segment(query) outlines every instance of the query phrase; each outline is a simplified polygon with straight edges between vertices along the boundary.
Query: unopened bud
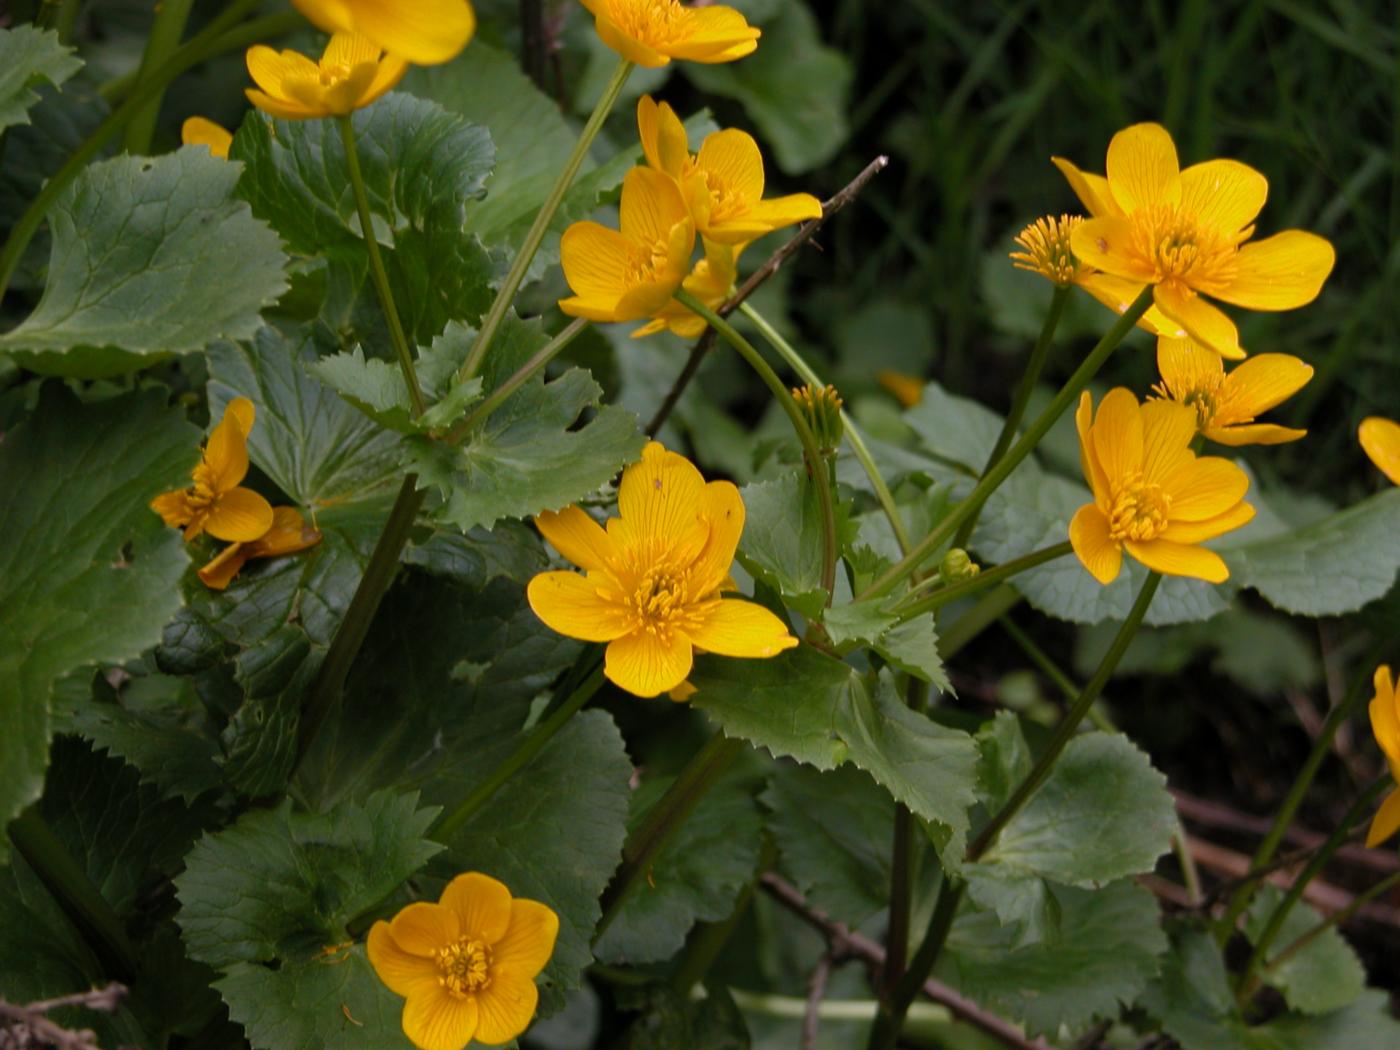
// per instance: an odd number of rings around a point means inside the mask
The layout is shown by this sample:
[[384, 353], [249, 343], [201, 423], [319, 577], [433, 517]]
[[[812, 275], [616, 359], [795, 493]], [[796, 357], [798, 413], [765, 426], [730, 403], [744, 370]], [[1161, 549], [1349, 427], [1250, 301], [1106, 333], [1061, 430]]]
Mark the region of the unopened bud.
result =
[[942, 561], [939, 568], [940, 577], [945, 584], [949, 584], [973, 578], [979, 574], [980, 568], [970, 557], [964, 549], [954, 548], [947, 552]]
[[810, 385], [792, 390], [794, 399], [812, 431], [824, 456], [833, 456], [843, 441], [844, 429], [841, 413], [843, 402], [834, 386], [814, 387]]

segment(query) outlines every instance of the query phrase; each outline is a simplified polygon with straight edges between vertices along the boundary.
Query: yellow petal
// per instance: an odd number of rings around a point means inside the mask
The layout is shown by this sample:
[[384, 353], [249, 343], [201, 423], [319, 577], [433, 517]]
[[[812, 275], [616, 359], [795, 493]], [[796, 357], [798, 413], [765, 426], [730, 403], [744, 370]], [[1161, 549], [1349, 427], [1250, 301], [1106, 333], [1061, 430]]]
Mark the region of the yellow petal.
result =
[[1203, 547], [1177, 543], [1159, 538], [1151, 541], [1125, 541], [1125, 546], [1129, 554], [1148, 568], [1165, 575], [1180, 576], [1200, 579], [1217, 584], [1225, 582], [1229, 576], [1228, 568], [1219, 555]]
[[823, 213], [822, 202], [810, 194], [800, 193], [759, 201], [751, 205], [745, 219], [766, 232], [820, 218]]
[[435, 984], [432, 988], [407, 998], [402, 1015], [402, 1027], [405, 1035], [421, 1050], [462, 1050], [478, 1034], [480, 1016], [479, 997], [455, 998], [444, 988]]
[[664, 640], [651, 633], [643, 631], [618, 638], [608, 644], [605, 657], [605, 675], [622, 689], [640, 697], [650, 698], [673, 689], [688, 677], [693, 663], [693, 647], [688, 638], [679, 632], [672, 632], [670, 637]]
[[295, 5], [313, 21], [327, 29], [344, 30], [352, 27], [371, 39], [384, 50], [419, 65], [433, 65], [449, 61], [462, 51], [474, 34], [476, 26], [474, 10], [465, 0], [333, 0], [294, 0]]
[[1167, 317], [1178, 324], [1196, 341], [1224, 357], [1238, 359], [1246, 356], [1239, 345], [1238, 330], [1229, 317], [1180, 281], [1170, 280], [1157, 285], [1154, 290], [1154, 303]]
[[564, 557], [574, 564], [586, 570], [603, 569], [616, 551], [606, 533], [585, 511], [576, 506], [571, 506], [559, 513], [544, 511], [535, 518], [535, 524], [546, 540]]
[[1121, 569], [1122, 553], [1120, 546], [1110, 538], [1109, 518], [1094, 504], [1087, 504], [1078, 510], [1071, 521], [1069, 528], [1069, 537], [1075, 553], [1087, 571], [1100, 583], [1106, 585], [1115, 581]]
[[291, 0], [296, 8], [311, 22], [327, 32], [352, 31], [354, 26], [353, 0]]
[[727, 197], [753, 205], [761, 199], [765, 185], [764, 165], [760, 149], [752, 136], [740, 130], [728, 129], [707, 135], [697, 156], [697, 167], [709, 175], [711, 184], [723, 187]]
[[355, 108], [361, 108], [369, 105], [396, 87], [407, 72], [409, 65], [407, 60], [387, 54], [377, 65], [375, 73], [368, 85], [359, 93]]
[[479, 1022], [475, 1035], [476, 1040], [486, 1044], [503, 1044], [511, 1041], [527, 1029], [536, 1011], [538, 1000], [538, 990], [532, 978], [502, 967], [493, 967], [491, 983], [477, 993], [476, 999], [479, 1010]]
[[1201, 224], [1230, 237], [1254, 221], [1267, 199], [1268, 187], [1267, 179], [1255, 169], [1234, 160], [1218, 159], [1190, 166], [1181, 173], [1181, 212], [1186, 215], [1195, 215]]
[[231, 414], [226, 412], [224, 417], [211, 433], [206, 445], [203, 461], [206, 468], [205, 480], [216, 493], [226, 492], [238, 486], [248, 472], [249, 464], [246, 444], [251, 425], [245, 430], [243, 425], [246, 419], [241, 411]]
[[1094, 495], [1096, 500], [1108, 500], [1111, 496], [1111, 487], [1104, 475], [1094, 450], [1091, 432], [1093, 415], [1092, 398], [1087, 390], [1081, 393], [1075, 417], [1080, 446], [1081, 470]]
[[1256, 511], [1252, 505], [1242, 502], [1220, 515], [1199, 521], [1172, 521], [1160, 535], [1160, 539], [1182, 544], [1196, 544], [1212, 539], [1248, 524], [1255, 517]]
[[461, 935], [460, 920], [455, 912], [437, 903], [418, 901], [402, 908], [388, 925], [388, 932], [399, 948], [410, 955], [432, 958], [438, 950], [458, 940]]
[[[662, 172], [645, 167], [633, 167], [624, 178], [620, 207], [620, 225], [622, 236], [649, 249], [655, 244], [667, 242], [677, 224], [689, 219], [689, 212], [675, 180]], [[676, 279], [677, 285], [689, 269], [689, 251], [687, 251], [684, 268]]]
[[254, 404], [250, 399], [240, 396], [229, 401], [224, 410], [223, 420], [227, 421], [231, 420], [246, 439], [251, 433], [256, 421], [256, 409]]
[[1259, 311], [1280, 311], [1301, 307], [1316, 298], [1335, 264], [1335, 250], [1328, 240], [1306, 231], [1288, 230], [1265, 239], [1244, 244], [1238, 252], [1235, 276], [1228, 284], [1210, 290], [1213, 296], [1226, 302]]
[[294, 507], [274, 507], [272, 525], [262, 537], [245, 547], [245, 552], [249, 558], [269, 558], [299, 552], [321, 543], [322, 535], [319, 530], [307, 527], [300, 513]]
[[709, 64], [734, 61], [755, 51], [762, 31], [749, 25], [743, 15], [734, 8], [720, 5], [690, 9], [689, 30], [686, 36], [669, 44], [667, 51], [672, 57]]
[[1391, 763], [1400, 762], [1400, 712], [1397, 708], [1397, 698], [1389, 666], [1383, 664], [1375, 671], [1374, 680], [1375, 693], [1370, 702], [1369, 711], [1371, 726], [1378, 745]]
[[[1117, 217], [1090, 218], [1075, 227], [1071, 233], [1071, 246], [1073, 253], [1080, 263], [1139, 284], [1150, 283], [1156, 279], [1155, 267], [1136, 253], [1131, 223], [1126, 219]], [[1126, 304], [1118, 310], [1123, 313], [1130, 304]]]
[[687, 701], [698, 692], [697, 688], [688, 680], [668, 692], [668, 698], [674, 702], [678, 703], [682, 703]]
[[1380, 845], [1393, 836], [1400, 828], [1400, 789], [1390, 793], [1382, 803], [1374, 817], [1367, 835], [1366, 846], [1372, 848]]
[[745, 523], [746, 510], [738, 489], [727, 480], [706, 483], [700, 499], [699, 516], [709, 529], [705, 546], [692, 571], [697, 582], [697, 592], [707, 594], [720, 587], [728, 576]]
[[683, 456], [666, 450], [659, 442], [650, 442], [644, 449], [642, 459], [625, 469], [620, 483], [618, 503], [619, 514], [631, 535], [674, 541], [692, 531], [702, 507], [705, 483], [699, 471]]
[[724, 656], [748, 658], [763, 658], [775, 656], [798, 645], [798, 640], [789, 633], [787, 625], [768, 609], [751, 602], [735, 599], [721, 599], [708, 604], [700, 618], [699, 626], [689, 631], [691, 641], [705, 651]]
[[379, 978], [395, 994], [407, 997], [428, 992], [436, 985], [439, 971], [435, 961], [429, 956], [412, 954], [401, 948], [392, 935], [389, 922], [379, 921], [372, 926], [367, 939], [367, 952], [370, 962]]
[[643, 94], [638, 101], [636, 113], [640, 143], [647, 163], [656, 170], [667, 171], [661, 159], [660, 146], [660, 123], [659, 106], [651, 94]]
[[1081, 202], [1092, 217], [1122, 217], [1122, 210], [1114, 199], [1106, 177], [1084, 172], [1067, 159], [1059, 157], [1051, 157], [1052, 162], [1062, 173]]
[[1200, 457], [1184, 464], [1159, 481], [1171, 501], [1170, 518], [1174, 521], [1202, 521], [1226, 513], [1244, 498], [1249, 486], [1249, 477], [1231, 461], [1217, 457]]
[[226, 589], [249, 559], [248, 544], [234, 543], [227, 547], [211, 561], [198, 570], [199, 580], [212, 590], [221, 591]]
[[663, 172], [674, 178], [679, 178], [690, 156], [688, 137], [683, 124], [670, 106], [663, 102], [659, 104], [649, 95], [645, 95], [639, 100], [637, 114], [640, 140], [648, 163], [653, 169]]
[[559, 916], [544, 904], [528, 899], [515, 899], [511, 905], [508, 929], [503, 937], [494, 944], [492, 951], [493, 965], [521, 974], [531, 979], [543, 969], [553, 954], [559, 928]]
[[1171, 137], [1163, 127], [1154, 123], [1143, 123], [1130, 126], [1116, 133], [1110, 143], [1107, 154], [1106, 175], [1114, 199], [1126, 213], [1160, 204], [1177, 204], [1181, 199], [1182, 188], [1177, 153]]
[[1236, 424], [1228, 426], [1208, 428], [1201, 432], [1207, 439], [1229, 447], [1240, 447], [1248, 445], [1275, 445], [1295, 441], [1305, 437], [1308, 432], [1304, 429], [1295, 429], [1269, 424]]
[[498, 880], [480, 872], [471, 872], [456, 876], [443, 890], [439, 902], [443, 906], [455, 912], [458, 918], [462, 936], [492, 944], [502, 938], [509, 926], [511, 914], [511, 895], [507, 887]]
[[248, 71], [255, 84], [264, 92], [279, 99], [284, 97], [283, 82], [289, 76], [319, 77], [319, 69], [313, 61], [300, 53], [288, 49], [280, 52], [262, 45], [255, 45], [246, 52], [245, 60]]
[[632, 249], [629, 241], [620, 232], [590, 221], [570, 224], [561, 240], [561, 262], [569, 287], [582, 299], [615, 302], [631, 284], [628, 274], [632, 261]]
[[1363, 449], [1374, 464], [1396, 485], [1400, 485], [1400, 424], [1383, 417], [1375, 416], [1364, 419], [1358, 430], [1358, 436]]
[[1119, 387], [1110, 391], [1101, 402], [1092, 427], [1091, 436], [1097, 460], [1110, 487], [1115, 486], [1143, 469], [1144, 435], [1142, 412], [1135, 395], [1128, 388]]
[[1191, 339], [1160, 336], [1157, 345], [1157, 366], [1164, 383], [1174, 399], [1182, 401], [1191, 394], [1214, 389], [1223, 380], [1224, 368], [1221, 356]]
[[351, 69], [361, 64], [376, 65], [384, 48], [361, 33], [349, 32], [338, 32], [333, 34], [326, 47], [319, 63], [320, 71], [336, 74], [340, 69]]
[[624, 31], [607, 17], [605, 9], [601, 6], [592, 10], [595, 15], [595, 28], [602, 42], [629, 62], [644, 68], [657, 68], [669, 64], [671, 56], [656, 49], [634, 36]]
[[[1101, 303], [1120, 315], [1125, 314], [1142, 290], [1147, 280], [1134, 280], [1099, 271], [1090, 271], [1076, 277], [1075, 283]], [[1176, 338], [1184, 338], [1186, 334], [1181, 326], [1171, 321], [1154, 306], [1149, 306], [1138, 323], [1138, 327], [1155, 335]]]
[[182, 143], [188, 146], [202, 145], [208, 148], [212, 156], [227, 159], [233, 138], [230, 132], [216, 123], [203, 117], [193, 116], [184, 121], [181, 129]]
[[1143, 405], [1140, 411], [1143, 424], [1143, 452], [1142, 467], [1143, 479], [1148, 483], [1162, 484], [1178, 470], [1194, 458], [1190, 445], [1196, 434], [1198, 416], [1194, 409], [1174, 401], [1152, 400]]
[[250, 542], [260, 539], [272, 527], [274, 519], [272, 507], [263, 496], [247, 488], [235, 488], [219, 495], [216, 501], [209, 509], [204, 528], [213, 536], [219, 539], [232, 542]]
[[150, 508], [162, 517], [166, 525], [173, 527], [183, 527], [191, 522], [194, 515], [189, 503], [186, 489], [160, 494], [149, 503]]
[[1287, 354], [1268, 353], [1256, 355], [1243, 362], [1226, 377], [1220, 391], [1221, 407], [1214, 418], [1217, 425], [1248, 421], [1283, 402], [1307, 384], [1314, 374], [1314, 369], [1298, 358]]
[[631, 630], [632, 625], [624, 606], [600, 596], [595, 582], [579, 574], [568, 572], [545, 572], [533, 577], [527, 587], [527, 598], [532, 609], [542, 622], [561, 635], [587, 641], [601, 642], [616, 639]]
[[890, 370], [881, 370], [876, 373], [876, 380], [906, 408], [918, 405], [922, 400], [926, 382], [921, 378]]
[[253, 89], [245, 89], [245, 95], [255, 108], [274, 117], [286, 120], [309, 119], [327, 115], [324, 110], [274, 97], [264, 92]]

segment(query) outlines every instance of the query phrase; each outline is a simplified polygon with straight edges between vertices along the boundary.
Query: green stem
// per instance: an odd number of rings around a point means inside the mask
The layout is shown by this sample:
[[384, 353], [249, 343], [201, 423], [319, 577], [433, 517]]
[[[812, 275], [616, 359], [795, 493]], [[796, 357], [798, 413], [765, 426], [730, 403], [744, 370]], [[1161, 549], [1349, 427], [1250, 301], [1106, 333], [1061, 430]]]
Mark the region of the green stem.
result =
[[409, 394], [415, 418], [422, 414], [426, 406], [416, 374], [413, 352], [403, 329], [374, 230], [373, 220], [360, 162], [352, 116], [346, 115], [337, 118], [349, 174], [359, 214], [362, 235], [368, 254], [372, 279]]
[[[193, 0], [162, 0], [156, 7], [154, 20], [138, 71], [138, 78], [143, 79], [164, 64], [177, 49], [186, 27]], [[145, 154], [149, 153], [164, 94], [164, 87], [131, 118], [125, 130], [124, 141], [125, 151], [131, 154]]]
[[758, 866], [753, 878], [745, 887], [729, 916], [721, 922], [701, 924], [692, 935], [671, 979], [672, 988], [684, 997], [704, 979], [748, 910], [763, 874], [774, 865], [778, 853], [771, 838], [765, 837]]
[[596, 944], [617, 917], [630, 890], [649, 870], [652, 863], [671, 836], [688, 818], [704, 796], [724, 774], [742, 749], [742, 740], [728, 737], [721, 732], [715, 734], [691, 760], [660, 800], [649, 810], [629, 836], [623, 850], [623, 862], [603, 898], [603, 912], [595, 933]]
[[1392, 786], [1392, 779], [1387, 772], [1358, 797], [1321, 848], [1316, 852], [1300, 874], [1292, 883], [1283, 899], [1274, 910], [1265, 927], [1255, 941], [1253, 950], [1240, 976], [1237, 986], [1237, 999], [1242, 1007], [1247, 1004], [1257, 988], [1258, 982], [1256, 972], [1267, 956], [1268, 951], [1292, 909], [1301, 898], [1308, 884], [1325, 866], [1332, 856], [1350, 837], [1353, 826], [1365, 815], [1377, 798]]
[[381, 602], [397, 571], [399, 559], [427, 493], [417, 490], [417, 474], [408, 474], [403, 480], [400, 490], [354, 595], [310, 690], [301, 719], [298, 743], [298, 761], [304, 757], [326, 720], [339, 704], [345, 682]]
[[78, 0], [42, 0], [41, 8], [35, 18], [35, 24], [40, 28], [54, 29], [57, 33], [61, 43], [67, 44], [71, 43], [78, 14]]
[[46, 183], [13, 227], [0, 252], [0, 294], [2, 298], [25, 251], [55, 201], [83, 170], [144, 106], [178, 76], [211, 56], [255, 43], [295, 22], [296, 16], [285, 14], [269, 16], [234, 29], [230, 28], [260, 4], [262, 0], [234, 0], [227, 10], [186, 43], [163, 65], [148, 78], [137, 82], [123, 103], [111, 112]]
[[[841, 413], [845, 437], [871, 484], [881, 508], [890, 524], [901, 553], [906, 554], [911, 550], [911, 541], [891, 491], [879, 470], [860, 430], [851, 415], [843, 409]], [[815, 387], [822, 387], [826, 385], [818, 374], [790, 344], [749, 302], [741, 303], [739, 309], [758, 329], [772, 347], [805, 382]]]
[[940, 608], [950, 603], [1002, 582], [1016, 575], [1072, 553], [1072, 545], [1067, 541], [1057, 545], [1027, 554], [989, 569], [981, 571], [975, 576], [941, 588], [929, 595], [910, 604], [897, 606], [897, 611], [901, 620], [908, 620]]
[[963, 522], [976, 513], [989, 497], [1034, 449], [1095, 376], [1108, 358], [1152, 304], [1152, 286], [1149, 285], [1103, 337], [1047, 407], [999, 462], [987, 472], [966, 499], [956, 506], [930, 534], [917, 544], [913, 551], [867, 588], [858, 598], [863, 599], [887, 593], [902, 580], [916, 571], [923, 562], [949, 540]]
[[1264, 965], [1263, 970], [1272, 970], [1287, 961], [1314, 941], [1328, 930], [1347, 921], [1369, 902], [1400, 885], [1400, 871], [1397, 871], [1357, 896], [1345, 907], [1333, 913], [1300, 936]]
[[479, 426], [488, 420], [492, 413], [510, 396], [566, 348], [587, 326], [589, 322], [583, 319], [576, 319], [560, 332], [497, 388], [464, 419], [447, 434], [445, 440], [450, 443], [459, 443]]
[[8, 833], [13, 844], [93, 948], [111, 977], [127, 982], [134, 978], [138, 970], [137, 954], [120, 919], [77, 861], [50, 829], [34, 805], [10, 823]]
[[[1362, 664], [1360, 673], [1354, 678], [1342, 700], [1330, 711], [1307, 757], [1281, 805], [1268, 832], [1257, 849], [1250, 865], [1250, 871], [1266, 868], [1282, 842], [1296, 814], [1322, 763], [1330, 752], [1336, 734], [1350, 719], [1363, 698], [1371, 681], [1371, 670], [1382, 646], [1376, 645]], [[1249, 906], [1258, 885], [1255, 881], [1245, 880], [1233, 893], [1225, 913], [1216, 926], [1217, 940], [1222, 946], [1232, 934], [1240, 918]]]
[[939, 630], [940, 638], [939, 649], [945, 661], [950, 659], [991, 625], [1023, 601], [1023, 596], [1010, 585], [1002, 585], [985, 594], [967, 611], [945, 628], [940, 624]]
[[616, 102], [633, 69], [632, 63], [622, 58], [617, 66], [552, 189], [536, 216], [481, 326], [479, 334], [457, 376], [459, 383], [477, 374], [502, 322], [510, 308], [553, 218], [578, 172], [589, 149]]
[[[894, 993], [904, 974], [908, 959], [910, 918], [912, 913], [912, 893], [914, 852], [912, 848], [914, 823], [912, 812], [902, 803], [896, 805], [891, 857], [890, 905], [886, 942], [886, 958], [882, 981], [884, 998]], [[906, 694], [907, 706], [921, 713], [927, 703], [928, 689], [927, 684], [911, 677]]]
[[803, 448], [809, 472], [818, 494], [822, 514], [824, 547], [823, 552], [822, 584], [829, 604], [834, 590], [837, 548], [833, 497], [824, 459], [815, 437], [787, 387], [757, 349], [725, 320], [690, 293], [682, 288], [675, 293], [675, 300], [702, 318], [724, 338], [750, 365], [769, 389], [791, 423]]
[[908, 1013], [934, 966], [950, 931], [964, 891], [963, 884], [951, 885], [946, 878], [940, 888], [936, 905], [923, 941], [891, 996], [881, 1006], [872, 1029], [868, 1045], [869, 1050], [893, 1050]]
[[555, 711], [537, 725], [511, 754], [497, 766], [487, 778], [478, 785], [450, 811], [440, 817], [428, 831], [428, 837], [436, 841], [446, 843], [518, 772], [525, 767], [598, 691], [605, 682], [604, 670], [599, 666]]
[[[1008, 449], [1023, 418], [1030, 399], [1041, 374], [1067, 301], [1070, 287], [1057, 284], [1041, 331], [1025, 370], [1002, 429], [982, 471], [983, 477], [999, 462]], [[965, 547], [975, 527], [978, 515], [975, 510], [960, 526], [951, 545], [956, 548]]]

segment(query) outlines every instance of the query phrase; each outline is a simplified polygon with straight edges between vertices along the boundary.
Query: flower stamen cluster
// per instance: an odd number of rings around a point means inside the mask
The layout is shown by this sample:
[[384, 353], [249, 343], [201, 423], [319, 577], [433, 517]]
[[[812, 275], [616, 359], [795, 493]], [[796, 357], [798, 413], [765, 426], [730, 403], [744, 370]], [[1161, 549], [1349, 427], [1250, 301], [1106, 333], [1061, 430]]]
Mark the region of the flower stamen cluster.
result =
[[1073, 230], [1084, 221], [1083, 217], [1065, 214], [1058, 217], [1045, 216], [1026, 226], [1015, 238], [1015, 243], [1023, 250], [1010, 254], [1014, 267], [1040, 274], [1058, 285], [1067, 286], [1077, 283], [1082, 271], [1072, 252], [1071, 237]]

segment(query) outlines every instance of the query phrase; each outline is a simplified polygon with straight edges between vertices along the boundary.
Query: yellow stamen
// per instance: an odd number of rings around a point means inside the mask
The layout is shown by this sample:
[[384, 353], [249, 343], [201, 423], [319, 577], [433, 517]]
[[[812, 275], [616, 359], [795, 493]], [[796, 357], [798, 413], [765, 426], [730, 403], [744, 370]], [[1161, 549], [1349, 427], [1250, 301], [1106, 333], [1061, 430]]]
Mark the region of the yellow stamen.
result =
[[1059, 285], [1073, 284], [1077, 270], [1077, 265], [1070, 246], [1072, 231], [1085, 220], [1080, 216], [1061, 215], [1058, 219], [1053, 216], [1046, 216], [1027, 226], [1014, 240], [1024, 251], [1010, 254], [1014, 267], [1038, 273]]
[[1158, 484], [1145, 484], [1140, 475], [1131, 475], [1115, 494], [1109, 511], [1110, 537], [1114, 540], [1148, 541], [1154, 539], [1164, 531], [1169, 523], [1171, 500]]
[[1131, 232], [1130, 251], [1156, 271], [1152, 284], [1172, 278], [1190, 278], [1190, 287], [1198, 289], [1207, 284], [1229, 285], [1237, 273], [1237, 245], [1216, 230], [1201, 226], [1196, 217], [1182, 212], [1174, 205], [1157, 205], [1140, 209], [1131, 216]]
[[491, 982], [491, 949], [483, 941], [461, 937], [455, 942], [437, 950], [434, 956], [440, 972], [438, 982], [452, 997], [461, 999], [487, 988]]

